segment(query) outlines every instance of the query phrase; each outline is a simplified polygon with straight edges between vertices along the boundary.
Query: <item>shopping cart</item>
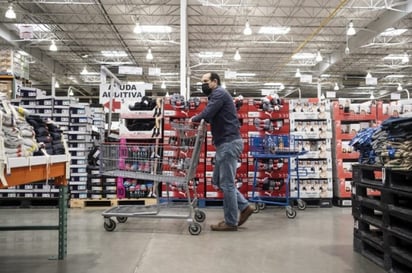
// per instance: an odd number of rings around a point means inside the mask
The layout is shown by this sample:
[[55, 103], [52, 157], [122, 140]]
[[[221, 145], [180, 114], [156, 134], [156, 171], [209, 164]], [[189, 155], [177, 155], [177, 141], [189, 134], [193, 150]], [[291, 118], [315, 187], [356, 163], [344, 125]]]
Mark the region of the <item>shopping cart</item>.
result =
[[[116, 217], [119, 223], [125, 223], [129, 217], [147, 217], [170, 218], [187, 219], [189, 223], [189, 233], [196, 236], [202, 231], [199, 223], [205, 220], [206, 214], [197, 208], [198, 201], [197, 199], [196, 184], [194, 180], [202, 145], [206, 134], [206, 127], [203, 120], [199, 124], [176, 122], [171, 123], [173, 129], [172, 133], [166, 137], [168, 143], [161, 144], [145, 143], [135, 143], [131, 144], [123, 142], [117, 143], [103, 143], [102, 148], [102, 175], [106, 176], [127, 178], [142, 181], [153, 181], [153, 190], [157, 200], [156, 204], [147, 206], [137, 205], [120, 205], [109, 209], [103, 212], [104, 222], [104, 228], [108, 231], [113, 231], [116, 227], [116, 222], [110, 217]], [[159, 183], [165, 183], [176, 186], [185, 191], [187, 199], [187, 204], [169, 202], [169, 198], [164, 202], [160, 201]], [[188, 209], [188, 213], [181, 214], [181, 210], [173, 212], [172, 208]]]
[[[298, 208], [302, 210], [306, 208], [306, 203], [300, 199], [299, 181], [299, 177], [305, 175], [306, 170], [299, 169], [299, 162], [298, 157], [306, 152], [299, 149], [298, 142], [302, 140], [298, 136], [288, 135], [267, 135], [263, 136], [254, 136], [250, 137], [250, 154], [254, 160], [254, 174], [252, 191], [252, 195], [249, 201], [255, 203], [255, 212], [265, 208], [267, 204], [271, 204], [286, 207], [286, 216], [291, 219], [296, 218], [297, 213], [293, 206], [295, 200], [298, 204]], [[287, 176], [284, 180], [285, 191], [285, 196], [281, 198], [272, 196], [260, 196], [257, 194], [258, 184], [257, 174], [258, 170], [258, 163], [266, 160], [274, 160], [283, 162], [283, 160], [287, 161]], [[291, 177], [291, 172], [295, 172], [297, 185], [296, 190], [296, 197], [291, 197], [290, 181]], [[294, 159], [296, 165], [292, 168], [292, 159]]]

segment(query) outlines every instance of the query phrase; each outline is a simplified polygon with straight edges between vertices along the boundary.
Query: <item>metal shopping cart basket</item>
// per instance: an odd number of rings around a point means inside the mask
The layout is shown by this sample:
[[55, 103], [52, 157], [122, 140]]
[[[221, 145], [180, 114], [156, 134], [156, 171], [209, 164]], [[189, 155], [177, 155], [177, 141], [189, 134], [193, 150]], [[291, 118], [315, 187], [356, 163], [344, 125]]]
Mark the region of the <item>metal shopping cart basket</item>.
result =
[[[305, 175], [306, 170], [299, 169], [299, 162], [298, 157], [306, 152], [299, 149], [297, 143], [302, 140], [298, 136], [290, 135], [267, 135], [263, 136], [250, 136], [250, 153], [254, 160], [254, 174], [252, 192], [252, 196], [248, 201], [255, 203], [255, 212], [265, 208], [267, 204], [271, 204], [286, 207], [286, 216], [291, 219], [296, 217], [297, 213], [293, 206], [293, 201], [296, 200], [299, 209], [305, 209], [306, 205], [304, 201], [300, 199], [299, 182], [299, 177]], [[260, 196], [258, 193], [258, 181], [257, 176], [259, 165], [263, 161], [267, 160], [270, 162], [284, 160], [285, 158], [287, 162], [287, 175], [284, 181], [285, 191], [285, 196], [281, 198], [270, 196]], [[290, 186], [291, 172], [296, 172], [297, 190], [297, 196], [292, 198]], [[273, 164], [265, 164], [271, 166], [268, 166], [267, 170], [273, 171]], [[292, 167], [292, 159], [294, 159], [296, 165]]]
[[[123, 223], [127, 221], [128, 217], [147, 217], [170, 218], [187, 219], [189, 223], [189, 232], [193, 235], [198, 235], [201, 231], [201, 226], [199, 223], [204, 221], [206, 217], [205, 213], [197, 208], [198, 199], [197, 201], [196, 183], [193, 182], [199, 160], [202, 144], [204, 141], [206, 133], [206, 127], [203, 120], [199, 123], [190, 123], [172, 122], [173, 133], [168, 138], [170, 143], [159, 144], [137, 143], [129, 144], [121, 141], [120, 143], [104, 143], [102, 146], [102, 175], [113, 177], [120, 177], [153, 182], [153, 188], [157, 201], [155, 205], [144, 206], [140, 205], [120, 205], [109, 209], [103, 212], [104, 222], [104, 228], [108, 231], [113, 231], [116, 227], [116, 222], [110, 217], [116, 217], [119, 223]], [[159, 183], [164, 183], [176, 185], [186, 192], [187, 204], [174, 204], [171, 202], [161, 202], [158, 191]], [[189, 213], [181, 214], [182, 210], [177, 210], [173, 213], [172, 208], [180, 208], [187, 209]]]

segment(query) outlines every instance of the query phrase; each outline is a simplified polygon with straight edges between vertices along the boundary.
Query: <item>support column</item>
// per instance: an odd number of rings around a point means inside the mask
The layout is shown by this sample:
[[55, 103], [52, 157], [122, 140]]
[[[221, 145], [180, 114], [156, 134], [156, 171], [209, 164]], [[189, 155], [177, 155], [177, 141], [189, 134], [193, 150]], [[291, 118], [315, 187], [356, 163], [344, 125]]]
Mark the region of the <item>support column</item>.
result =
[[188, 44], [187, 21], [187, 0], [180, 0], [180, 25], [181, 23], [180, 30], [180, 94], [184, 96], [187, 100], [190, 95], [190, 82], [187, 78], [187, 70], [188, 64], [187, 60], [188, 54]]

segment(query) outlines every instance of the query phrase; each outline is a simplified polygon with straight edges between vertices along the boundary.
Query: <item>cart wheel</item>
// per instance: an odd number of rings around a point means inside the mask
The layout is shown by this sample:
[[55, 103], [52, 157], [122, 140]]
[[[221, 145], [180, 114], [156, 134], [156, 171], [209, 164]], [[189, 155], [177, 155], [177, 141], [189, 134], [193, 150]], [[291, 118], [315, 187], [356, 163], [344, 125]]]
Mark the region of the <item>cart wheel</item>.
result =
[[201, 232], [201, 225], [199, 223], [193, 222], [195, 223], [190, 224], [188, 229], [189, 229], [190, 234], [193, 235], [199, 235]]
[[117, 221], [120, 223], [124, 223], [129, 219], [126, 217], [116, 217]]
[[260, 210], [259, 205], [258, 203], [255, 203], [255, 208], [253, 212], [254, 213], [259, 213]]
[[258, 206], [260, 210], [264, 210], [266, 207], [266, 203], [258, 203]]
[[110, 232], [114, 230], [116, 228], [116, 224], [115, 221], [109, 218], [110, 219], [105, 219], [104, 223], [104, 227], [106, 231], [110, 231]]
[[205, 221], [206, 217], [206, 216], [205, 212], [201, 211], [202, 210], [199, 210], [195, 211], [195, 217], [194, 217], [197, 222], [201, 223]]
[[286, 209], [286, 216], [290, 219], [294, 219], [296, 217], [297, 213], [295, 209], [291, 208], [292, 209]]
[[305, 210], [306, 208], [306, 202], [300, 199], [297, 200], [298, 208], [300, 210]]

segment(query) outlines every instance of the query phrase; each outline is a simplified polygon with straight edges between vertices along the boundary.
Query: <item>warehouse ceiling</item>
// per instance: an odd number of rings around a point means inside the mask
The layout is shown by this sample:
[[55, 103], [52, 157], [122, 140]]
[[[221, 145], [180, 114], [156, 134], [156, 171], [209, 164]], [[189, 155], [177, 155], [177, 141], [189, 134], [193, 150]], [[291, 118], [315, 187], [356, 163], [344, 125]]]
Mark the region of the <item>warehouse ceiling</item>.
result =
[[[190, 95], [199, 95], [198, 83], [203, 73], [213, 71], [219, 73], [228, 90], [233, 94], [258, 97], [264, 92], [275, 92], [284, 97], [315, 97], [319, 94], [328, 95], [327, 91], [336, 92], [337, 97], [350, 97], [354, 99], [368, 99], [373, 92], [374, 98], [389, 99], [389, 93], [398, 92], [405, 98], [407, 92], [402, 92], [412, 85], [412, 61], [406, 61], [402, 56], [412, 54], [412, 1], [402, 0], [276, 0], [187, 0], [187, 39], [187, 74], [190, 81]], [[122, 81], [142, 81], [153, 83], [153, 94], [180, 93], [181, 53], [181, 3], [186, 1], [168, 0], [28, 0], [0, 1], [0, 11], [3, 15], [11, 2], [16, 13], [16, 19], [10, 19], [0, 16], [0, 46], [19, 48], [31, 55], [30, 79], [39, 89], [50, 90], [52, 73], [60, 84], [56, 94], [66, 94], [71, 85], [77, 96], [88, 98], [98, 97], [100, 68], [103, 64], [116, 74], [120, 65], [143, 67], [143, 76], [118, 75]], [[137, 22], [142, 30], [147, 26], [166, 26], [172, 28], [170, 33], [134, 32]], [[270, 34], [260, 33], [262, 27], [276, 27], [278, 32]], [[377, 85], [365, 84], [368, 71], [377, 81]], [[23, 37], [28, 25], [34, 29], [31, 38]], [[356, 31], [356, 35], [346, 35], [351, 21]], [[149, 68], [160, 68], [160, 74], [154, 76], [149, 75]], [[116, 51], [119, 56], [104, 56], [101, 51]], [[247, 21], [252, 31], [251, 35], [243, 34]], [[53, 39], [58, 49], [53, 52], [48, 49]], [[152, 60], [145, 59], [149, 48], [154, 56]], [[241, 57], [240, 61], [233, 60], [237, 49]], [[315, 58], [319, 50], [323, 60]], [[85, 67], [89, 75], [80, 75]], [[211, 52], [217, 52], [219, 56], [211, 56]], [[302, 76], [296, 77], [297, 68]], [[400, 83], [403, 91], [397, 91]], [[166, 89], [160, 88], [164, 81]], [[339, 90], [333, 90], [337, 84]], [[210, 55], [201, 56], [205, 52]]]

